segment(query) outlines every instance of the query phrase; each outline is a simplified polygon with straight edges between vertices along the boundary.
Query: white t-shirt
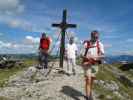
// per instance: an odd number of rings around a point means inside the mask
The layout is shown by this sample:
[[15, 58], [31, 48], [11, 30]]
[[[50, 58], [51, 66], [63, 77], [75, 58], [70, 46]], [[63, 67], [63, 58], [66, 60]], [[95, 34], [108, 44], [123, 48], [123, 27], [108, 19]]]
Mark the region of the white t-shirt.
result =
[[76, 56], [77, 46], [74, 42], [73, 44], [68, 44], [66, 45], [67, 57], [70, 58], [74, 58], [75, 60]]
[[[95, 46], [93, 48], [89, 48], [87, 54], [87, 55], [92, 56], [90, 55], [94, 56], [98, 56], [98, 52], [97, 43], [96, 41], [92, 46]], [[104, 54], [104, 48], [103, 44], [99, 41], [99, 45], [100, 51], [101, 52]], [[85, 49], [87, 47], [87, 43], [85, 43], [84, 45]]]

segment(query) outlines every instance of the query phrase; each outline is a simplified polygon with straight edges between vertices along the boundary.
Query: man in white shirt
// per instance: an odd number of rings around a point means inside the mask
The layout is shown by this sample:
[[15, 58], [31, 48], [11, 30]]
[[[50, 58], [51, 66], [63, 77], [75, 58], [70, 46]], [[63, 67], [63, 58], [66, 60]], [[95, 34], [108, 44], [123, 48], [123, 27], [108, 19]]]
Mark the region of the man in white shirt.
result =
[[69, 75], [74, 74], [76, 74], [76, 67], [75, 69], [76, 65], [76, 60], [77, 50], [77, 46], [74, 42], [74, 37], [71, 37], [68, 44], [66, 46], [66, 52], [68, 64], [68, 68], [67, 71]]
[[85, 81], [86, 85], [85, 84], [86, 92], [86, 100], [92, 100], [92, 88], [93, 82], [96, 77], [96, 75], [98, 71], [98, 64], [102, 63], [101, 62], [101, 58], [102, 60], [104, 56], [104, 48], [103, 44], [99, 41], [99, 35], [98, 31], [92, 31], [91, 34], [91, 39], [87, 41], [84, 42], [85, 51], [83, 57], [84, 58], [83, 61], [83, 66], [85, 78]]

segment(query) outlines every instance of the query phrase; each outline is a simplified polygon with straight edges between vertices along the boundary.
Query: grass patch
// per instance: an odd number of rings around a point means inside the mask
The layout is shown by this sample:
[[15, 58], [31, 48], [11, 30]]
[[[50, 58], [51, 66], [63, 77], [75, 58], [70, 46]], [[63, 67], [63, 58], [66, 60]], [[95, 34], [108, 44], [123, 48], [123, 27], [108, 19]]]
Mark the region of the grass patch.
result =
[[14, 100], [3, 96], [0, 96], [0, 100]]
[[97, 97], [101, 100], [107, 100], [107, 96], [109, 96], [113, 99], [110, 100], [119, 100], [121, 99], [114, 94], [113, 93], [113, 92], [106, 90], [102, 87], [98, 85], [95, 84], [94, 86], [94, 90], [97, 91], [95, 92], [99, 94], [100, 93], [99, 97]]
[[0, 87], [2, 87], [6, 85], [5, 83], [8, 81], [9, 77], [13, 75], [14, 74], [15, 74], [23, 68], [15, 67], [17, 66], [14, 67], [10, 69], [4, 69], [0, 70]]
[[100, 80], [105, 80], [103, 81], [111, 80], [116, 81], [117, 80], [113, 74], [109, 71], [104, 68], [109, 66], [105, 65], [100, 65], [99, 67], [99, 71], [97, 75], [97, 79]]
[[27, 59], [29, 60], [24, 60], [24, 64], [27, 66], [30, 66], [35, 65], [39, 62], [35, 59]]
[[[117, 64], [112, 64], [114, 67], [116, 67], [120, 72], [125, 73], [130, 79], [133, 79], [132, 77], [133, 77], [133, 71], [131, 71], [131, 69], [130, 70], [121, 70], [121, 66], [122, 66], [126, 68], [126, 67], [129, 67], [129, 66], [132, 67], [133, 65], [131, 64], [132, 65], [124, 66], [122, 64], [118, 64], [118, 63]], [[132, 70], [133, 70], [133, 69]]]
[[[9, 69], [0, 69], [0, 87], [2, 87], [6, 86], [10, 76], [11, 76], [19, 72], [20, 71], [24, 70], [23, 69], [28, 67], [37, 63], [35, 60], [25, 60], [23, 65], [21, 66], [15, 66]], [[0, 98], [0, 100], [1, 100], [1, 99]]]
[[[132, 93], [133, 88], [128, 86], [129, 85], [126, 85], [120, 82], [115, 76], [114, 74], [113, 76], [113, 73], [105, 69], [107, 68], [104, 68], [109, 66], [107, 65], [103, 65], [99, 66], [99, 71], [97, 75], [97, 79], [99, 80], [103, 80], [107, 82], [108, 81], [114, 81], [118, 84], [119, 88], [119, 93], [123, 95], [124, 95], [124, 93], [128, 94], [129, 96], [129, 98], [133, 98], [133, 91]], [[95, 87], [96, 91], [97, 91], [102, 94], [103, 93], [107, 95], [109, 94], [113, 96], [114, 99], [111, 100], [120, 100], [116, 97], [118, 96], [113, 95], [108, 91], [104, 90], [102, 87], [95, 85]], [[118, 69], [120, 65], [116, 66], [118, 65], [113, 66], [115, 67], [119, 70], [120, 69]], [[102, 100], [104, 100], [103, 98]]]

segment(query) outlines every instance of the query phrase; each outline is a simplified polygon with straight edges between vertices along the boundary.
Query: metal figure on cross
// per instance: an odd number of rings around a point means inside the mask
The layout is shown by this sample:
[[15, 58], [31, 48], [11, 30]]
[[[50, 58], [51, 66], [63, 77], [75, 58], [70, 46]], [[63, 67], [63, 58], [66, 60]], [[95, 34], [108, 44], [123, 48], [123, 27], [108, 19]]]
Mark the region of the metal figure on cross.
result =
[[60, 50], [60, 68], [63, 68], [64, 55], [65, 49], [65, 37], [66, 29], [69, 28], [76, 28], [76, 24], [71, 24], [67, 23], [66, 18], [67, 20], [67, 10], [65, 9], [64, 8], [63, 13], [62, 22], [58, 24], [56, 23], [52, 24], [53, 27], [57, 27], [61, 29], [61, 37]]

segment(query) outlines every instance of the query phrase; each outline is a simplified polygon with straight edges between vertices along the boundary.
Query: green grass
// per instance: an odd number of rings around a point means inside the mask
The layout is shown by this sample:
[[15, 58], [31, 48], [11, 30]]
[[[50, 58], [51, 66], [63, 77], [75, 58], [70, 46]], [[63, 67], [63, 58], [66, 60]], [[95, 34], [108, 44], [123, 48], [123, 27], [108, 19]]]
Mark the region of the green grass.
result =
[[102, 100], [107, 100], [107, 97], [105, 96], [109, 96], [107, 95], [111, 96], [112, 99], [110, 100], [120, 100], [120, 98], [119, 98], [110, 91], [106, 90], [102, 87], [98, 85], [95, 84], [94, 86], [94, 90], [97, 91], [95, 92], [99, 94], [100, 92], [99, 99]]
[[25, 60], [24, 63], [26, 66], [30, 66], [34, 65], [38, 63], [36, 59], [30, 59], [32, 60], [29, 59], [27, 60]]
[[[122, 83], [114, 76], [112, 72], [106, 70], [105, 67], [108, 67], [108, 65], [101, 65], [103, 66], [99, 66], [99, 71], [97, 75], [97, 79], [99, 80], [103, 80], [107, 82], [110, 81], [114, 81], [118, 84], [120, 89], [119, 88], [119, 93], [123, 94], [123, 92], [128, 94], [130, 97], [131, 98], [133, 98], [133, 91], [132, 93], [133, 87], [129, 87], [129, 86]], [[106, 94], [106, 95], [110, 94], [113, 98], [112, 100], [120, 100], [116, 97], [118, 96], [113, 95], [111, 92], [107, 91], [101, 87], [96, 85], [95, 86], [96, 91], [97, 91], [102, 94]], [[118, 66], [116, 65], [114, 65], [117, 66], [118, 69], [119, 67], [118, 68], [119, 64]], [[104, 100], [104, 99], [105, 98], [101, 99]]]
[[[112, 80], [113, 81], [117, 81], [117, 80], [113, 74], [105, 69], [105, 67], [108, 67], [106, 65], [103, 65], [99, 66], [99, 71], [97, 75], [97, 80], [102, 80], [108, 82]], [[112, 92], [105, 89], [101, 86], [95, 84], [94, 86], [94, 90], [99, 94], [99, 92], [101, 96], [98, 98], [102, 100], [107, 100], [106, 96], [108, 95], [112, 97], [112, 99], [110, 100], [120, 100], [117, 96], [112, 93]]]
[[[37, 63], [35, 60], [25, 60], [23, 65], [21, 66], [14, 66], [13, 68], [7, 69], [0, 69], [0, 87], [2, 87], [6, 86], [7, 80], [8, 82], [9, 77], [23, 70], [23, 69], [28, 67]], [[0, 100], [1, 100], [1, 99], [0, 98]]]
[[0, 100], [14, 100], [3, 96], [0, 96]]
[[116, 79], [114, 75], [109, 71], [108, 71], [104, 68], [109, 66], [106, 65], [103, 65], [99, 66], [99, 71], [97, 75], [97, 79], [104, 80], [104, 81], [111, 80], [116, 81]]

